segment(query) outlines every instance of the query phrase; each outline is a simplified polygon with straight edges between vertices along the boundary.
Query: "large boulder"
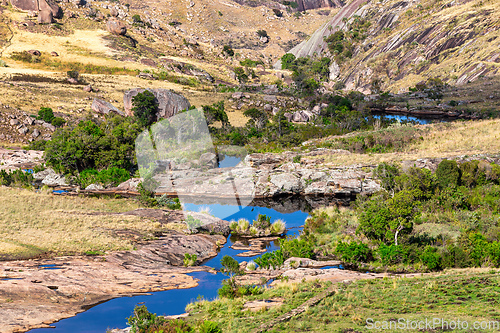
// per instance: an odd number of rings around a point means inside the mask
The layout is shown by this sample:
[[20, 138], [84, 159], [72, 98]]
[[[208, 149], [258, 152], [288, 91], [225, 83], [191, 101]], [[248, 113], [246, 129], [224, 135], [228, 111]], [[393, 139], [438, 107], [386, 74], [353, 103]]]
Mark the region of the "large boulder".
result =
[[49, 187], [63, 186], [67, 186], [68, 184], [64, 176], [56, 173], [53, 169], [49, 168], [44, 170], [37, 173], [33, 174], [33, 179], [34, 177], [35, 181], [39, 181], [44, 185], [51, 186]]
[[94, 112], [101, 114], [109, 114], [110, 112], [114, 112], [123, 116], [125, 116], [125, 113], [121, 111], [111, 104], [105, 101], [100, 99], [94, 98], [93, 102], [91, 107]]
[[51, 11], [49, 10], [43, 10], [39, 13], [38, 14], [38, 24], [47, 24], [54, 23], [54, 16], [53, 16]]
[[117, 35], [124, 35], [127, 33], [127, 29], [124, 23], [115, 19], [112, 19], [107, 22], [107, 30], [111, 33]]
[[[51, 0], [11, 0], [12, 6], [20, 10], [25, 11], [40, 12], [38, 18], [42, 12], [50, 11], [53, 18], [62, 18], [63, 13], [60, 7], [56, 3], [55, 1]], [[43, 15], [48, 15], [47, 13]]]
[[[172, 116], [183, 110], [189, 109], [190, 105], [189, 101], [185, 97], [170, 90], [164, 89], [148, 89], [148, 90], [152, 92], [156, 98], [158, 102], [158, 108], [157, 119], [173, 117]], [[124, 103], [125, 113], [130, 116], [134, 115], [133, 114], [132, 107], [133, 107], [132, 102], [133, 97], [140, 93], [144, 92], [146, 89], [136, 88], [125, 92], [124, 97]]]

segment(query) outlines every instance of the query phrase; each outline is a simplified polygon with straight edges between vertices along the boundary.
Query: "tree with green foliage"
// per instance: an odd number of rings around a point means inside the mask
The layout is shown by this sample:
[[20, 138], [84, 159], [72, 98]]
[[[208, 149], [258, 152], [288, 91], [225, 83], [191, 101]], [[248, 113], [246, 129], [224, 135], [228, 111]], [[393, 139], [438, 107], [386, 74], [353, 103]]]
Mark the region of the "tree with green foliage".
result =
[[152, 92], [146, 89], [145, 91], [136, 95], [132, 98], [132, 102], [133, 106], [132, 110], [134, 113], [134, 115], [138, 120], [142, 127], [148, 127], [152, 124], [157, 120], [158, 102], [156, 98]]
[[45, 143], [45, 159], [47, 164], [64, 173], [76, 174], [87, 169], [93, 169], [100, 170], [115, 166], [129, 171], [136, 165], [135, 156], [135, 140], [142, 129], [133, 118], [127, 118], [119, 116], [115, 116], [102, 122], [95, 119], [82, 121], [77, 124], [58, 129], [53, 135], [51, 140]]
[[288, 69], [293, 70], [293, 65], [296, 59], [295, 55], [294, 55], [290, 53], [287, 53], [281, 57], [281, 63], [282, 69]]
[[225, 274], [230, 276], [237, 275], [241, 274], [239, 263], [233, 258], [227, 255], [225, 255], [221, 260], [221, 264], [222, 268], [221, 271]]
[[208, 125], [212, 124], [217, 121], [221, 122], [223, 127], [228, 127], [229, 123], [228, 117], [225, 111], [224, 101], [220, 101], [210, 105], [212, 106], [207, 105], [203, 105], [202, 108], [206, 118]]
[[245, 116], [251, 118], [247, 124], [248, 127], [257, 127], [258, 129], [262, 129], [266, 126], [268, 122], [268, 118], [266, 113], [256, 108], [250, 108], [243, 113]]
[[402, 190], [387, 200], [382, 196], [373, 197], [360, 207], [359, 225], [356, 232], [361, 232], [371, 239], [378, 240], [388, 244], [393, 243], [398, 246], [398, 240], [400, 235], [410, 233], [413, 229], [413, 219], [416, 215], [416, 209], [417, 203], [412, 191], [406, 190]]
[[381, 185], [386, 191], [393, 192], [396, 185], [395, 178], [400, 175], [400, 171], [399, 167], [393, 164], [382, 162], [377, 167], [374, 171], [374, 175], [381, 181]]

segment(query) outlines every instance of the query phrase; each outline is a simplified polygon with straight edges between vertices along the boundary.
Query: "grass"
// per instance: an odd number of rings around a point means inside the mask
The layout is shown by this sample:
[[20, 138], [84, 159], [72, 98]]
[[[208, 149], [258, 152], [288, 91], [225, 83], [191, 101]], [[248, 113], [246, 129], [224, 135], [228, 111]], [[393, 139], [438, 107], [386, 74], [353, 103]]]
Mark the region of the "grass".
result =
[[152, 233], [160, 228], [159, 223], [133, 216], [107, 215], [101, 213], [109, 213], [129, 211], [139, 207], [135, 201], [127, 199], [118, 199], [58, 196], [45, 193], [36, 193], [30, 190], [0, 187], [0, 222], [2, 226], [0, 230], [0, 259], [27, 258], [42, 255], [53, 255], [80, 254], [118, 250], [132, 249], [134, 244], [138, 240], [151, 237]]
[[[376, 153], [367, 154], [361, 153], [355, 153], [348, 155], [332, 155], [311, 157], [311, 160], [321, 160], [325, 163], [333, 165], [347, 165], [352, 164], [375, 165], [384, 162], [399, 162], [407, 160], [414, 160], [422, 158], [442, 158], [451, 157], [459, 155], [496, 154], [500, 151], [500, 119], [492, 120], [470, 121], [460, 121], [449, 123], [444, 123], [425, 125], [419, 125], [415, 128], [420, 129], [421, 137], [407, 145], [402, 147], [395, 152], [378, 154]], [[335, 136], [317, 141], [317, 145], [325, 146], [338, 140]]]
[[[371, 318], [375, 321], [393, 321], [402, 318], [409, 321], [442, 318], [449, 321], [458, 319], [468, 322], [470, 328], [475, 321], [500, 321], [500, 316], [497, 311], [500, 288], [499, 270], [477, 269], [468, 270], [452, 270], [441, 273], [409, 278], [401, 277], [357, 281], [347, 286], [339, 283], [335, 293], [331, 296], [326, 297], [315, 306], [310, 307], [303, 313], [289, 320], [276, 325], [268, 332], [366, 332], [373, 331], [367, 328], [367, 319]], [[226, 299], [217, 299], [211, 302], [204, 300], [190, 304], [187, 308], [193, 315], [190, 320], [209, 319], [219, 323], [224, 332], [251, 332], [261, 325], [297, 307], [329, 286], [330, 282], [313, 281], [294, 284], [283, 281], [274, 288], [266, 289], [263, 294], [230, 300]], [[284, 300], [283, 306], [250, 314], [242, 310], [246, 300], [280, 298]]]

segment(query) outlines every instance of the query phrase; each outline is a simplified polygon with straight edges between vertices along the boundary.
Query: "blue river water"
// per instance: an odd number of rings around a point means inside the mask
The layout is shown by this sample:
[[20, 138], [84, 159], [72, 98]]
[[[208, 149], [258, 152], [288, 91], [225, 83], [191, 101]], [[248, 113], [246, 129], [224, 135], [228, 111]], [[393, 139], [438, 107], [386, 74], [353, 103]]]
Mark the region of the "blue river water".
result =
[[[53, 324], [53, 328], [36, 329], [29, 331], [39, 333], [45, 332], [104, 333], [107, 329], [127, 327], [127, 317], [131, 316], [134, 308], [137, 304], [145, 304], [149, 311], [162, 315], [173, 315], [185, 313], [185, 306], [200, 297], [211, 300], [217, 297], [217, 291], [226, 277], [220, 273], [214, 274], [203, 272], [195, 272], [188, 274], [199, 280], [199, 285], [195, 288], [170, 290], [132, 297], [121, 297], [97, 305], [73, 317], [65, 319]], [[227, 220], [245, 218], [251, 221], [257, 218], [258, 214], [265, 214], [271, 217], [271, 223], [276, 219], [283, 219], [286, 223], [288, 237], [298, 235], [308, 214], [302, 211], [298, 211], [291, 213], [281, 213], [273, 209], [263, 207], [249, 206], [242, 209], [238, 207], [217, 204], [207, 205], [185, 204], [184, 210], [197, 211], [208, 206], [211, 214], [217, 217], [223, 217]], [[228, 247], [233, 243], [232, 237], [228, 237], [228, 241], [215, 258], [208, 260], [204, 265], [220, 269], [220, 259], [225, 255], [229, 255], [235, 258], [238, 262], [251, 260], [256, 257], [238, 257], [234, 255], [244, 251], [233, 250]], [[278, 242], [270, 242], [267, 247], [268, 251], [272, 251], [278, 248]], [[227, 210], [235, 212], [228, 218]]]
[[401, 122], [414, 122], [420, 124], [429, 124], [433, 122], [440, 121], [445, 121], [440, 119], [439, 120], [435, 119], [425, 118], [420, 118], [411, 116], [401, 115], [392, 115], [386, 114], [384, 115], [373, 115], [374, 118], [384, 118], [388, 120], [397, 120]]

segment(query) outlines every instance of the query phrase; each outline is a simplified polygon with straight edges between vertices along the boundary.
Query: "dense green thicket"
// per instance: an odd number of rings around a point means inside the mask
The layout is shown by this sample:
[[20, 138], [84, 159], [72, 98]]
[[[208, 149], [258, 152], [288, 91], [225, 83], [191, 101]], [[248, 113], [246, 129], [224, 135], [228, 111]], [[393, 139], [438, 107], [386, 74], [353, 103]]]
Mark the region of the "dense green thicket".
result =
[[475, 160], [458, 164], [454, 161], [444, 160], [439, 165], [435, 174], [428, 170], [413, 167], [404, 172], [397, 166], [383, 163], [377, 167], [374, 173], [381, 181], [384, 191], [368, 197], [359, 197], [354, 205], [355, 209], [349, 212], [338, 210], [330, 211], [316, 211], [306, 222], [303, 237], [314, 243], [315, 252], [325, 255], [334, 255], [347, 263], [355, 265], [370, 262], [372, 266], [399, 267], [399, 269], [436, 270], [451, 267], [463, 267], [500, 266], [500, 166], [488, 162]]
[[99, 121], [92, 119], [81, 121], [77, 125], [67, 126], [56, 131], [51, 140], [46, 142], [45, 147], [45, 159], [47, 164], [64, 173], [76, 174], [87, 169], [92, 169], [101, 170], [112, 167], [121, 168], [132, 172], [136, 164], [135, 157], [135, 140], [140, 132], [142, 132], [142, 127], [136, 123], [135, 118], [126, 118], [118, 116], [114, 116], [103, 121]]

